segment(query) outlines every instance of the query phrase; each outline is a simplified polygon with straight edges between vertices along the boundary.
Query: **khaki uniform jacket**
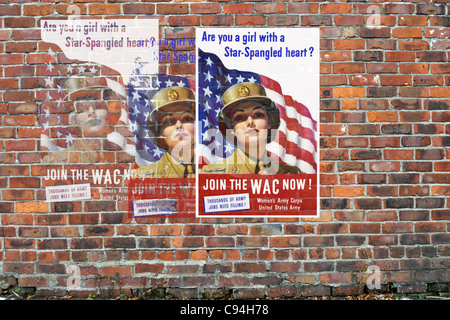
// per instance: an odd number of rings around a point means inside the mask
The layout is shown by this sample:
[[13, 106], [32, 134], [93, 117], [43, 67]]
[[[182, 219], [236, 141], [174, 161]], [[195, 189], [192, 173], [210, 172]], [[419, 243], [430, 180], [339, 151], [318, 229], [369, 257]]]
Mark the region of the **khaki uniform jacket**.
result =
[[195, 177], [194, 168], [195, 168], [194, 164], [189, 165], [191, 170], [185, 165], [177, 161], [171, 156], [169, 152], [165, 152], [161, 159], [149, 165], [132, 171], [132, 176], [139, 178], [185, 178], [183, 177], [191, 178]]
[[270, 158], [267, 154], [258, 162], [250, 158], [243, 152], [237, 148], [233, 154], [221, 161], [204, 166], [200, 173], [219, 174], [300, 174], [301, 172], [299, 168], [281, 164]]

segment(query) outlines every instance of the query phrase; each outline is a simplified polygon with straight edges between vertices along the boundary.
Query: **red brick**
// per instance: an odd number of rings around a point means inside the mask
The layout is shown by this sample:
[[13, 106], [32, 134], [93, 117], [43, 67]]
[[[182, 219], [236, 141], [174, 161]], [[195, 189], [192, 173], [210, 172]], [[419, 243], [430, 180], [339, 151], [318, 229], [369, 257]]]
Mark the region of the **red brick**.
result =
[[340, 26], [360, 26], [364, 24], [364, 18], [363, 16], [355, 15], [337, 15], [339, 16], [335, 16], [334, 21], [335, 19], [335, 25]]
[[422, 28], [396, 28], [392, 30], [392, 36], [395, 38], [422, 38], [422, 32], [423, 34]]
[[[291, 13], [318, 13], [318, 8], [319, 8], [318, 4], [308, 3], [293, 3], [289, 2], [288, 5], [288, 12]], [[256, 10], [258, 9], [259, 5], [264, 5], [262, 4], [256, 4]], [[266, 13], [276, 13], [274, 12], [263, 12]], [[276, 4], [270, 4], [272, 6]], [[276, 12], [279, 13], [284, 13], [282, 12]]]
[[381, 85], [392, 86], [407, 86], [412, 84], [411, 76], [407, 75], [382, 75], [381, 78]]
[[349, 3], [331, 3], [327, 4], [321, 4], [320, 7], [320, 13], [323, 14], [340, 14], [351, 13], [352, 9], [352, 5]]
[[386, 4], [385, 7], [385, 13], [388, 14], [412, 14], [414, 11], [414, 5], [412, 4]]
[[399, 16], [398, 19], [398, 25], [401, 26], [427, 26], [428, 24], [428, 17], [424, 16]]
[[[270, 26], [274, 25], [277, 26], [295, 26], [299, 25], [299, 19], [298, 15], [275, 15], [277, 16], [270, 15], [267, 20], [267, 25]], [[320, 21], [318, 22], [320, 25], [321, 21], [327, 21], [331, 20], [324, 17], [323, 19], [319, 19]], [[306, 16], [302, 16], [302, 22], [304, 17], [306, 20], [307, 18]], [[314, 23], [316, 22], [312, 22], [310, 23]]]
[[365, 44], [364, 40], [360, 39], [336, 39], [338, 40], [334, 40], [334, 48], [337, 50], [348, 49], [352, 50], [361, 49], [365, 49]]
[[36, 27], [36, 23], [35, 18], [31, 18], [21, 17], [19, 18], [4, 18], [4, 27], [7, 28], [32, 28]]
[[219, 3], [191, 3], [190, 5], [191, 13], [194, 14], [209, 14], [220, 13], [221, 11], [221, 7]]
[[120, 14], [121, 12], [121, 5], [119, 4], [90, 4], [88, 8], [89, 8], [89, 15], [96, 15], [115, 14]]
[[[332, 24], [332, 17], [329, 15], [320, 15], [322, 16], [314, 15], [306, 16], [308, 15], [302, 15], [301, 18], [301, 25], [304, 26], [331, 26]], [[283, 17], [278, 18], [274, 17], [269, 17], [269, 20], [274, 20], [279, 21], [281, 25], [288, 18], [281, 18]]]
[[100, 269], [102, 275], [107, 276], [114, 276], [117, 274], [124, 276], [122, 275], [131, 275], [132, 267], [130, 266], [112, 266], [108, 267], [102, 267], [101, 270]]
[[400, 50], [425, 50], [429, 49], [429, 44], [427, 41], [423, 40], [399, 40], [398, 42], [398, 46]]
[[23, 8], [23, 12], [25, 16], [43, 16], [52, 15], [54, 10], [54, 5], [52, 4], [33, 4], [29, 5], [24, 5]]
[[429, 71], [429, 64], [427, 63], [400, 63], [400, 73], [408, 74], [423, 73], [428, 73]]
[[253, 13], [253, 4], [249, 3], [245, 3], [241, 4], [240, 3], [238, 4], [224, 4], [223, 7], [223, 12], [226, 14], [241, 13], [239, 14], [249, 13]]
[[172, 15], [179, 14], [185, 14], [189, 12], [189, 8], [188, 4], [157, 4], [157, 6], [156, 13], [159, 14], [163, 15], [168, 14]]
[[236, 24], [239, 25], [264, 25], [266, 21], [266, 19], [264, 16], [260, 15], [239, 15], [237, 16], [236, 17]]
[[[200, 25], [200, 16], [169, 16], [169, 24], [174, 27], [179, 26], [196, 26]], [[204, 22], [206, 21], [203, 21], [204, 26], [205, 25], [210, 25]], [[208, 16], [203, 16], [204, 20]]]
[[367, 72], [372, 73], [397, 73], [398, 69], [398, 67], [396, 63], [368, 63], [367, 66]]
[[415, 56], [414, 52], [394, 51], [390, 51], [392, 52], [387, 52], [385, 53], [385, 57], [386, 61], [395, 61], [399, 62], [404, 61], [413, 61], [415, 60]]
[[155, 12], [155, 5], [153, 4], [142, 4], [144, 3], [136, 4], [125, 4], [124, 2], [123, 7], [123, 13], [126, 14], [154, 14]]

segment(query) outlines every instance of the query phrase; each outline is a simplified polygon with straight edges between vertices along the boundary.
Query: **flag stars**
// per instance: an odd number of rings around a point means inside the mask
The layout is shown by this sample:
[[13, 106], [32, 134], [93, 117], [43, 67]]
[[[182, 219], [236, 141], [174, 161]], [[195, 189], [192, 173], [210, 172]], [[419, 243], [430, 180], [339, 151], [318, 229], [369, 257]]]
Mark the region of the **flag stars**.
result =
[[239, 77], [235, 78], [237, 79], [237, 83], [243, 83], [245, 79], [246, 78], [243, 78], [240, 74]]
[[210, 121], [209, 123], [208, 119], [204, 119], [202, 120], [204, 123], [204, 127], [207, 128], [210, 126]]
[[211, 57], [207, 57], [206, 61], [206, 65], [208, 66], [212, 66], [213, 65], [213, 61], [209, 58]]
[[45, 78], [45, 86], [52, 87], [53, 87], [53, 82], [51, 78], [50, 77], [46, 77], [48, 78]]
[[54, 55], [54, 51], [50, 48], [47, 50], [48, 54], [49, 55]]
[[170, 79], [166, 81], [165, 80], [166, 86], [166, 87], [170, 87], [173, 86], [174, 81], [173, 83]]
[[50, 62], [44, 65], [46, 65], [46, 71], [48, 71], [52, 72], [54, 68], [54, 67]]
[[133, 91], [132, 96], [133, 94], [133, 98], [132, 101], [138, 100], [139, 102], [140, 98], [139, 93], [137, 91]]
[[203, 74], [205, 75], [205, 80], [209, 82], [211, 81], [212, 77], [209, 71], [208, 72]]
[[204, 90], [204, 95], [210, 97], [210, 96], [212, 93], [209, 88], [209, 85], [206, 89], [202, 89]]
[[164, 152], [159, 149], [160, 148], [155, 148], [153, 151], [153, 156], [156, 157], [160, 157]]
[[231, 85], [233, 78], [234, 77], [232, 77], [228, 74], [226, 77], [226, 82], [229, 82]]
[[211, 106], [209, 104], [207, 100], [204, 104], [204, 108], [206, 112], [207, 111], [211, 110]]
[[202, 133], [202, 139], [203, 141], [207, 141], [211, 140], [211, 138], [208, 132], [209, 131], [204, 131], [206, 132]]
[[74, 138], [70, 132], [69, 132], [66, 138], [67, 145], [68, 144], [72, 144], [74, 140]]

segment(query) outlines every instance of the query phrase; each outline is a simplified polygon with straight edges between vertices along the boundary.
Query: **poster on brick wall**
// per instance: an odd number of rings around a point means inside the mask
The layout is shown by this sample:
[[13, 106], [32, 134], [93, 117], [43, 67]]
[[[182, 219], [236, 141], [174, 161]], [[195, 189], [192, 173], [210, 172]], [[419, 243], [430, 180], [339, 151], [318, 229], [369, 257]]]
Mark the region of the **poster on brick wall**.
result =
[[196, 215], [202, 217], [314, 217], [319, 215], [318, 197], [319, 193], [318, 165], [319, 145], [319, 30], [315, 28], [198, 28], [196, 32], [197, 48], [197, 83], [198, 89], [197, 122], [197, 164], [198, 168], [196, 201], [197, 205]]
[[[128, 208], [130, 217], [136, 218], [194, 213], [195, 199], [190, 189], [195, 181], [191, 164], [194, 139], [190, 133], [194, 131], [195, 111], [194, 81], [182, 76], [159, 73], [160, 45], [158, 19], [87, 19], [43, 20], [41, 24], [41, 35], [48, 48], [48, 62], [42, 72], [47, 75], [41, 95], [41, 148], [49, 153], [44, 157], [46, 200], [51, 202], [89, 201], [111, 210]], [[179, 113], [172, 110], [184, 109], [182, 121], [187, 131], [175, 134]], [[177, 54], [178, 61], [183, 57]]]

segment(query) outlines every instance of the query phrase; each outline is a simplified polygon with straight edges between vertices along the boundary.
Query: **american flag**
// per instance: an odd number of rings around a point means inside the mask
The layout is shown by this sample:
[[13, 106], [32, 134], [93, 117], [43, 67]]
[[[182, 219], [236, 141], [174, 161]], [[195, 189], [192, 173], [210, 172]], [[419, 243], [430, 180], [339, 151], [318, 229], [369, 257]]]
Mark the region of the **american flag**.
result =
[[189, 88], [195, 92], [195, 81], [182, 76], [163, 74], [155, 75], [137, 75], [133, 77], [128, 85], [128, 99], [129, 119], [131, 126], [131, 130], [136, 138], [135, 145], [135, 162], [140, 167], [145, 166], [160, 159], [165, 151], [157, 147], [151, 140], [146, 126], [147, 120], [152, 110], [150, 101], [155, 93], [160, 90], [168, 87], [179, 86]]
[[198, 112], [200, 139], [199, 156], [199, 168], [206, 164], [216, 162], [233, 153], [235, 146], [227, 142], [220, 132], [218, 126], [218, 115], [223, 105], [221, 98], [222, 94], [231, 86], [243, 82], [251, 82], [259, 84], [265, 88], [267, 96], [275, 102], [280, 112], [280, 125], [275, 139], [266, 146], [271, 158], [281, 163], [297, 167], [304, 173], [317, 173], [318, 154], [316, 132], [317, 134], [317, 121], [313, 119], [312, 114], [306, 106], [287, 95], [283, 95], [280, 84], [276, 81], [257, 73], [232, 69], [228, 69], [215, 54], [204, 52], [199, 48], [198, 62], [198, 79], [199, 85], [198, 94], [199, 108]]

